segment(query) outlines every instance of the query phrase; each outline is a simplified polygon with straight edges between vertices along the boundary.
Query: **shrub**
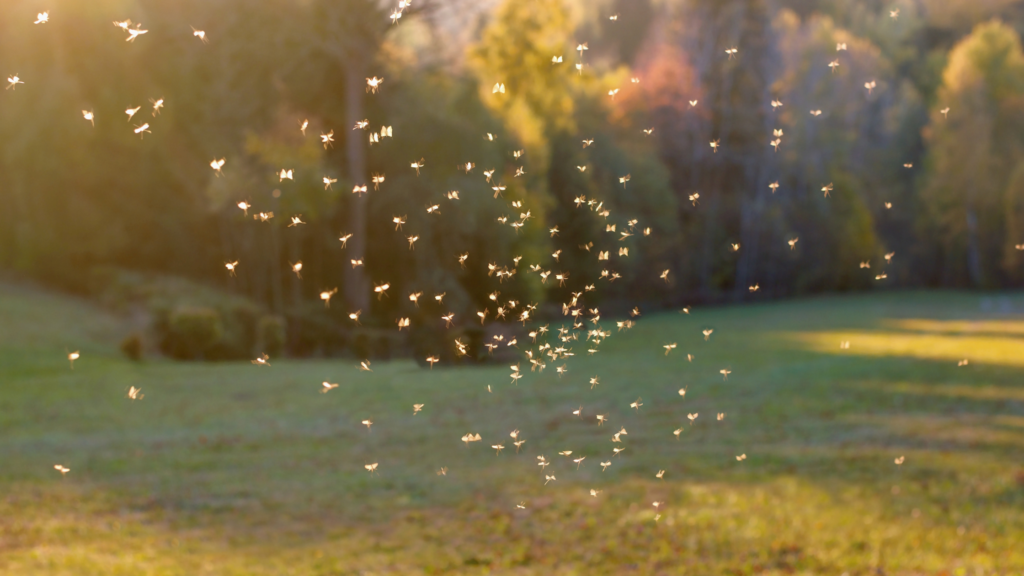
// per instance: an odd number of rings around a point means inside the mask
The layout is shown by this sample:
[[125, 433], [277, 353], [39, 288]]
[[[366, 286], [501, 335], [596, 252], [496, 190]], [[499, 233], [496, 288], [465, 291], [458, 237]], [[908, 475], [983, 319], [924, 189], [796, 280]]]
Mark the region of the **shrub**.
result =
[[[288, 352], [296, 356], [305, 357], [315, 355], [330, 357], [338, 356], [345, 352], [350, 345], [349, 329], [340, 324], [333, 318], [325, 314], [323, 305], [319, 303], [307, 303], [290, 309], [287, 313], [286, 320]], [[363, 360], [370, 356], [362, 356]]]
[[259, 319], [258, 330], [258, 335], [257, 339], [259, 352], [268, 354], [272, 357], [277, 357], [281, 356], [284, 350], [286, 341], [286, 323], [283, 317], [272, 315], [266, 315]]
[[172, 357], [179, 359], [202, 359], [224, 338], [224, 324], [220, 314], [217, 310], [207, 307], [181, 306], [175, 309], [168, 317], [168, 329], [161, 346], [162, 351]]
[[134, 361], [139, 361], [142, 359], [143, 349], [142, 337], [137, 333], [132, 333], [123, 340], [120, 344], [120, 349], [125, 355], [125, 356]]
[[365, 332], [359, 329], [354, 336], [351, 353], [358, 359], [369, 359], [371, 355], [370, 336]]
[[[126, 312], [146, 311], [150, 318], [152, 331], [162, 352], [172, 357], [182, 359], [226, 360], [252, 358], [259, 335], [259, 320], [267, 313], [263, 307], [249, 299], [182, 278], [107, 268], [94, 271], [92, 289], [101, 301], [113, 308]], [[180, 327], [176, 330], [171, 319], [179, 310], [196, 307], [215, 311], [219, 318], [219, 337], [212, 342], [197, 343], [192, 337], [183, 338]]]

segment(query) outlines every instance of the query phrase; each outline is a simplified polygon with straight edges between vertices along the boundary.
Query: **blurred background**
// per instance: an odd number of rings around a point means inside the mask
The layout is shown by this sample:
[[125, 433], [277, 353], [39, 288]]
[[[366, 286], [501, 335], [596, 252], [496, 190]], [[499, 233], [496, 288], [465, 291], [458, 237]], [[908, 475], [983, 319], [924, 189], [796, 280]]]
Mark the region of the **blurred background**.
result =
[[[393, 23], [395, 7], [366, 0], [96, 0], [17, 0], [0, 5], [0, 69], [25, 81], [2, 94], [0, 128], [0, 268], [129, 311], [138, 321], [138, 340], [124, 344], [184, 358], [245, 358], [260, 350], [297, 355], [388, 355], [436, 338], [444, 323], [421, 320], [407, 293], [440, 294], [468, 338], [494, 284], [486, 264], [508, 267], [522, 255], [521, 273], [501, 286], [503, 297], [537, 305], [542, 318], [559, 287], [526, 272], [527, 263], [567, 272], [580, 286], [599, 281], [603, 269], [622, 276], [588, 297], [607, 312], [833, 292], [915, 287], [1010, 288], [1024, 281], [1024, 56], [1020, 43], [1024, 3], [1012, 0], [565, 0], [417, 0]], [[412, 343], [373, 336], [408, 315], [414, 318]], [[140, 22], [148, 33], [129, 43], [114, 21]], [[533, 212], [519, 230], [495, 221], [517, 221], [514, 200]], [[624, 241], [604, 232], [611, 223], [636, 232]], [[370, 281], [392, 286], [388, 298], [371, 298]], [[507, 188], [497, 203], [483, 170]], [[379, 93], [368, 94], [365, 77], [384, 77]], [[319, 294], [341, 289], [326, 312]], [[364, 196], [349, 191], [384, 175]], [[54, 15], [46, 25], [31, 25], [44, 8]], [[490, 92], [497, 81], [509, 88], [499, 99]], [[294, 180], [279, 179], [280, 169], [294, 169]], [[323, 147], [319, 135], [331, 132], [335, 142]], [[578, 196], [602, 205], [578, 208]], [[142, 106], [129, 123], [124, 110]], [[338, 238], [355, 233], [344, 250]], [[408, 220], [397, 232], [392, 217]], [[220, 174], [209, 162], [224, 158]], [[423, 158], [420, 175], [409, 166]], [[420, 237], [411, 251], [406, 236]]]

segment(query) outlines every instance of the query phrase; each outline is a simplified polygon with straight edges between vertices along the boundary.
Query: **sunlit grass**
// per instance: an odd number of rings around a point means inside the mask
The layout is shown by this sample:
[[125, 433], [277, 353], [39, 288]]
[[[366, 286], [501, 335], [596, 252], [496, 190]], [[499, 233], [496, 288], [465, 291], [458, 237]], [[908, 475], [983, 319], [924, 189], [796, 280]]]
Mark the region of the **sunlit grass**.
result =
[[[945, 361], [955, 364], [965, 359], [969, 362], [1018, 367], [1024, 366], [1024, 338], [1007, 336], [980, 336], [966, 335], [959, 332], [917, 334], [884, 329], [873, 331], [860, 330], [842, 331], [805, 332], [783, 335], [804, 344], [814, 352], [855, 355], [910, 358]], [[988, 331], [995, 334], [1002, 333], [1015, 334], [1010, 331], [1022, 324], [987, 322]], [[840, 342], [850, 342], [850, 349], [840, 349]], [[916, 321], [914, 325], [924, 324]]]
[[[346, 361], [273, 361], [268, 369], [244, 363], [183, 364], [152, 360], [137, 365], [119, 357], [115, 343], [129, 328], [81, 301], [2, 287], [0, 305], [0, 574], [573, 574], [782, 573], [1011, 574], [1024, 570], [1024, 473], [1019, 458], [1024, 442], [1024, 378], [1014, 331], [1020, 319], [986, 315], [970, 295], [924, 294], [837, 298], [644, 316], [634, 330], [615, 334], [596, 356], [574, 358], [566, 375], [528, 373], [515, 387], [505, 366], [423, 370], [410, 361], [375, 362], [371, 374]], [[625, 426], [624, 453], [613, 458], [611, 435]], [[83, 358], [70, 370], [63, 348], [82, 348]], [[508, 433], [515, 428], [527, 442], [517, 456]], [[146, 398], [133, 402], [124, 396], [128, 385], [142, 387]], [[483, 441], [467, 447], [459, 439], [468, 432], [481, 433]], [[560, 450], [588, 456], [579, 469]], [[323, 379], [341, 384], [327, 395], [318, 392]], [[65, 478], [51, 468], [56, 462], [72, 468]], [[539, 453], [553, 463], [543, 472], [536, 464]], [[371, 476], [362, 465], [379, 461], [378, 474]], [[644, 405], [638, 412], [628, 406], [640, 396]], [[609, 424], [597, 426], [597, 413], [608, 415]], [[413, 416], [412, 403], [425, 403], [423, 412]], [[679, 343], [667, 358], [661, 345]], [[504, 442], [500, 456], [488, 446]], [[545, 487], [543, 473], [558, 477]], [[584, 419], [571, 415], [582, 404]]]

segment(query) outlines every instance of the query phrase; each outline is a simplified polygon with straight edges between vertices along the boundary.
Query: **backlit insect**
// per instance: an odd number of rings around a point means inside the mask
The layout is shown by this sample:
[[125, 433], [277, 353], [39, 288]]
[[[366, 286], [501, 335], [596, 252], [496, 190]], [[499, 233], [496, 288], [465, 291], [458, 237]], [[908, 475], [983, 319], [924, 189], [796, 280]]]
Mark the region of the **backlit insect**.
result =
[[54, 464], [54, 469], [58, 471], [62, 474], [62, 476], [66, 475], [66, 473], [70, 471], [70, 468], [65, 467], [59, 464], [55, 465]]
[[371, 475], [375, 473], [378, 467], [378, 463], [371, 463], [373, 464], [368, 464], [363, 467], [368, 471], [372, 474]]
[[338, 292], [338, 288], [332, 288], [334, 289], [322, 291], [320, 294], [320, 299], [324, 301], [326, 309], [330, 307], [330, 301], [333, 296]]
[[377, 93], [384, 80], [383, 78], [377, 78], [375, 75], [374, 77], [366, 79], [367, 85], [366, 91], [375, 94]]
[[330, 383], [325, 380], [322, 384], [321, 393], [326, 393], [333, 389], [338, 388], [340, 384], [334, 383]]
[[140, 400], [144, 398], [144, 396], [141, 392], [141, 389], [131, 385], [126, 395], [126, 397], [132, 400]]
[[84, 119], [88, 121], [94, 126], [95, 126], [94, 118], [94, 114], [93, 111], [90, 111], [82, 110], [82, 114]]
[[136, 24], [136, 28], [133, 29], [129, 28], [125, 28], [129, 35], [126, 39], [127, 42], [133, 42], [138, 37], [148, 32], [148, 30], [141, 30], [141, 24]]

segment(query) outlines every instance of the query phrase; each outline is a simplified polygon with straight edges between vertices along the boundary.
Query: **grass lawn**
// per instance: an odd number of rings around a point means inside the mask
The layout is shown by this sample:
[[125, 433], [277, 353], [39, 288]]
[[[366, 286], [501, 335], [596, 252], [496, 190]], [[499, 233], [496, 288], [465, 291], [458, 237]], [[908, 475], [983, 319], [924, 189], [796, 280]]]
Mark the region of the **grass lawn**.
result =
[[[269, 368], [244, 363], [196, 364], [151, 360], [136, 364], [122, 358], [116, 344], [129, 331], [120, 320], [74, 299], [9, 285], [0, 287], [0, 573], [21, 575], [648, 574], [1024, 574], [1024, 295], [913, 293], [834, 297], [643, 316], [634, 329], [616, 333], [591, 357], [581, 341], [560, 378], [553, 364], [512, 384], [507, 366], [420, 369], [411, 361], [375, 362], [367, 373], [350, 361], [272, 361]], [[516, 428], [526, 442], [517, 455], [509, 433]], [[82, 355], [71, 370], [65, 351], [81, 349]], [[141, 387], [144, 399], [126, 399], [128, 386]], [[466, 446], [460, 438], [478, 432], [484, 440]], [[320, 394], [323, 380], [339, 383], [339, 388]], [[71, 468], [65, 477], [53, 468], [56, 463]], [[662, 345], [679, 344], [667, 357]], [[537, 455], [552, 463], [542, 471]], [[611, 439], [624, 426], [621, 444]]]

